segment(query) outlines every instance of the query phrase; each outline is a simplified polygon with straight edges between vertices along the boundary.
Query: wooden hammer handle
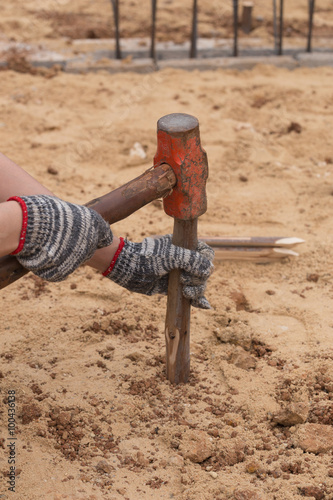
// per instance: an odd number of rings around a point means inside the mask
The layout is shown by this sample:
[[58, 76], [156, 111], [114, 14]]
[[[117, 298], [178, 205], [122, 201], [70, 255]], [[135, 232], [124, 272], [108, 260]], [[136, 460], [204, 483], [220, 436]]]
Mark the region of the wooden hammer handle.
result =
[[[119, 188], [103, 196], [90, 201], [86, 205], [100, 214], [110, 224], [120, 221], [152, 201], [162, 197], [169, 193], [176, 183], [176, 178], [172, 168], [166, 164], [162, 164], [157, 168], [148, 170], [138, 177]], [[22, 277], [29, 272], [22, 266], [14, 256], [7, 256], [0, 258], [0, 289], [4, 288]]]
[[[183, 296], [180, 280], [181, 270], [172, 270], [169, 275], [168, 295], [165, 328], [167, 367], [167, 378], [170, 382], [175, 384], [184, 383], [188, 381], [190, 370], [190, 310], [191, 308], [190, 301]], [[193, 250], [197, 248], [197, 223], [198, 219], [190, 220], [186, 220], [174, 219], [173, 244]]]

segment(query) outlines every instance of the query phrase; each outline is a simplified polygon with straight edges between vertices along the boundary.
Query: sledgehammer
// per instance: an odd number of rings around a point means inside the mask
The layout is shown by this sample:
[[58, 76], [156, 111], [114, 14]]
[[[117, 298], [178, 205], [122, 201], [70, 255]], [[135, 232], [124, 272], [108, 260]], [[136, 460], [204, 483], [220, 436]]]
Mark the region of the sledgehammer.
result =
[[[208, 174], [207, 155], [201, 147], [198, 120], [190, 115], [178, 113], [163, 116], [157, 123], [157, 152], [154, 159], [154, 166], [159, 167], [163, 162], [171, 166], [176, 176], [177, 182], [171, 193], [163, 199], [165, 213], [174, 218], [173, 244], [190, 249], [195, 249], [197, 245], [197, 219], [207, 210], [206, 185]], [[169, 280], [166, 320], [165, 326], [167, 377], [170, 382], [175, 384], [188, 382], [190, 367], [190, 301], [183, 297], [179, 270], [175, 270], [170, 273]]]

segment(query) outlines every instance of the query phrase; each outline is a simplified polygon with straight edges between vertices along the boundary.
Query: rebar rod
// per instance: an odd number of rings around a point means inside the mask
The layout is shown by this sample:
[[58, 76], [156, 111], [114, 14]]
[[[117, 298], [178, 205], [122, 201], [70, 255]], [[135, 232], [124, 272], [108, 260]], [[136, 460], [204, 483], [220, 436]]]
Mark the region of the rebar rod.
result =
[[152, 8], [152, 15], [151, 36], [151, 43], [150, 52], [150, 56], [156, 63], [156, 20], [157, 4], [157, 0], [152, 0], [151, 4]]
[[278, 52], [278, 40], [277, 21], [277, 15], [276, 0], [273, 0], [273, 25], [274, 43], [274, 51], [276, 55]]
[[116, 57], [117, 59], [121, 59], [120, 39], [119, 20], [119, 0], [111, 0], [111, 2], [113, 10], [114, 17], [115, 31], [116, 51]]
[[233, 13], [234, 33], [234, 41], [233, 52], [233, 56], [236, 57], [238, 56], [238, 0], [233, 0]]
[[191, 58], [196, 58], [197, 56], [197, 0], [193, 0], [192, 22], [191, 42], [190, 57]]
[[282, 55], [283, 53], [283, 14], [284, 0], [280, 0], [280, 4], [279, 23], [279, 38], [278, 55]]
[[313, 23], [313, 19], [315, 4], [315, 0], [308, 0], [309, 12], [309, 27], [308, 31], [307, 48], [307, 52], [312, 52], [312, 39]]

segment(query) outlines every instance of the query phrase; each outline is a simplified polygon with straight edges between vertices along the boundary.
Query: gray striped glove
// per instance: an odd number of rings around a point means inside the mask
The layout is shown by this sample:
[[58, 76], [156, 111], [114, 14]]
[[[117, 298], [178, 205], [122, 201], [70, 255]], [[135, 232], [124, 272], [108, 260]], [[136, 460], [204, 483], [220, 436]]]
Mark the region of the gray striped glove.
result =
[[117, 253], [110, 266], [103, 274], [116, 283], [128, 290], [147, 295], [160, 294], [167, 294], [168, 284], [168, 273], [174, 269], [182, 269], [181, 280], [183, 286], [183, 295], [190, 300], [193, 306], [204, 309], [209, 309], [210, 305], [204, 295], [207, 281], [213, 269], [212, 261], [214, 256], [214, 251], [203, 242], [199, 242], [196, 252], [173, 245], [171, 234], [156, 239], [152, 238], [145, 238], [142, 243], [135, 243], [122, 239]]
[[20, 239], [20, 244], [13, 254], [23, 266], [38, 276], [46, 280], [55, 282], [63, 280], [83, 263], [90, 259], [97, 249], [110, 245], [113, 239], [113, 235], [107, 222], [95, 211], [86, 207], [66, 202], [52, 196], [42, 195], [9, 198], [20, 203], [23, 214], [23, 222]]

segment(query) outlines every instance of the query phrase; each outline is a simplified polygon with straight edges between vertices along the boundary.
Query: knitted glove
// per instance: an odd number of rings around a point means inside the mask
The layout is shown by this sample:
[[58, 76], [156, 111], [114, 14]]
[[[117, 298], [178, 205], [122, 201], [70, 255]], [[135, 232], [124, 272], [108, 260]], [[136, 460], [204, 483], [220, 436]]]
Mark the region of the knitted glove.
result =
[[23, 222], [20, 239], [20, 244], [13, 254], [24, 267], [46, 280], [55, 282], [63, 280], [83, 263], [90, 259], [97, 249], [110, 245], [113, 239], [113, 235], [107, 222], [95, 211], [86, 207], [66, 202], [52, 196], [41, 195], [22, 197], [13, 197], [9, 199], [20, 203], [23, 214]]
[[152, 238], [145, 238], [142, 243], [135, 243], [121, 239], [120, 245], [110, 266], [103, 274], [116, 283], [128, 290], [147, 295], [160, 294], [167, 294], [168, 284], [168, 273], [174, 269], [180, 269], [184, 271], [181, 276], [181, 281], [183, 285], [183, 295], [190, 300], [193, 306], [209, 310], [210, 306], [204, 295], [207, 280], [213, 268], [212, 262], [215, 252], [203, 242], [199, 242], [196, 252], [173, 245], [171, 234], [156, 239]]

